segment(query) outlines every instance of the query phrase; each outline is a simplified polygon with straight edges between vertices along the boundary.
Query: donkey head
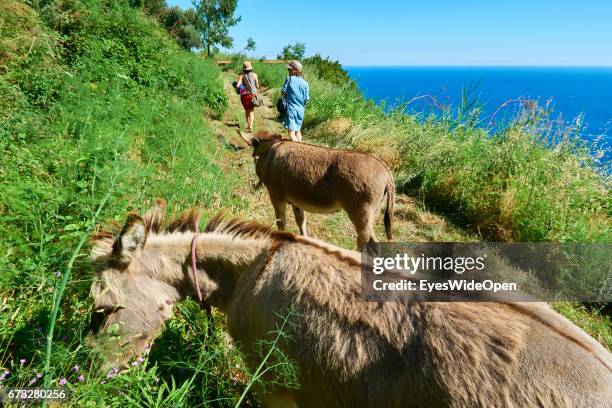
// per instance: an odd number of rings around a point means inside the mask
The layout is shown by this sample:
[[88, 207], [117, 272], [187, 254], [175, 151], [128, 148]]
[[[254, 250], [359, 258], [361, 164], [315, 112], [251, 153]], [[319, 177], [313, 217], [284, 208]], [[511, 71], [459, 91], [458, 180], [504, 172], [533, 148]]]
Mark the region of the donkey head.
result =
[[[95, 271], [95, 278], [91, 288], [91, 293], [94, 300], [94, 310], [91, 323], [92, 332], [90, 340], [102, 353], [107, 360], [104, 370], [125, 367], [132, 358], [147, 350], [149, 345], [162, 328], [164, 321], [172, 316], [172, 304], [180, 297], [176, 288], [156, 277], [156, 269], [160, 264], [155, 262], [156, 253], [147, 255], [145, 248], [150, 227], [141, 217], [131, 213], [119, 234], [104, 233], [94, 238], [91, 256]], [[154, 209], [144, 217], [161, 217], [158, 209]]]
[[247, 133], [243, 133], [238, 130], [238, 133], [240, 136], [248, 145], [253, 147], [253, 157], [257, 158], [266, 154], [273, 144], [281, 140], [282, 140], [282, 136], [277, 134], [273, 134], [267, 131], [258, 131], [254, 136]]

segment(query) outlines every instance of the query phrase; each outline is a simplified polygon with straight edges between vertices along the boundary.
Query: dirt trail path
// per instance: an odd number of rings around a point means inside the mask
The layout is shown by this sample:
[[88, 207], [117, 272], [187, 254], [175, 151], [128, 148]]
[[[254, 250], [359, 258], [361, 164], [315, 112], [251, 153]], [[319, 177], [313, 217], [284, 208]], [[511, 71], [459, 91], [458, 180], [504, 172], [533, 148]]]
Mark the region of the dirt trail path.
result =
[[[247, 146], [237, 134], [237, 129], [244, 129], [246, 125], [244, 114], [238, 95], [234, 92], [231, 83], [236, 77], [230, 73], [225, 73], [222, 77], [229, 100], [229, 108], [221, 121], [212, 121], [213, 130], [221, 144], [228, 148], [221, 149], [220, 165], [225, 173], [238, 172], [242, 182], [235, 193], [247, 202], [246, 208], [239, 211], [241, 216], [268, 224], [274, 224], [275, 217], [265, 187], [254, 189], [259, 180], [255, 174], [251, 148]], [[442, 217], [420, 208], [415, 200], [399, 193], [396, 197], [393, 231], [395, 241], [413, 242], [436, 241], [472, 241], [477, 239], [454, 226]], [[314, 214], [307, 213], [307, 227], [310, 235], [345, 248], [356, 249], [356, 236], [353, 226], [344, 211], [330, 215]], [[277, 119], [276, 109], [270, 95], [272, 91], [265, 90], [260, 94], [264, 100], [264, 105], [256, 108], [254, 130], [264, 129], [278, 133], [285, 134], [283, 127]], [[288, 209], [287, 214], [287, 224], [290, 231], [298, 233], [292, 212]], [[378, 239], [384, 239], [382, 216], [382, 211], [375, 226]], [[308, 132], [303, 135], [308, 142]]]

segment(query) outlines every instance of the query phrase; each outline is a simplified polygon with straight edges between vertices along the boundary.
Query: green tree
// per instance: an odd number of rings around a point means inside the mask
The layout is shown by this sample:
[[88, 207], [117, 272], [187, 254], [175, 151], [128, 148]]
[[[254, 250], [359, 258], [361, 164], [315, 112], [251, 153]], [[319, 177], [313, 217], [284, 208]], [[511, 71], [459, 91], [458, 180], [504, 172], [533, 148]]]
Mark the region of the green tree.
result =
[[241, 20], [241, 16], [233, 16], [237, 6], [238, 0], [191, 0], [196, 12], [196, 28], [199, 32], [202, 44], [206, 47], [208, 56], [210, 56], [212, 48], [218, 44], [226, 48], [230, 48], [233, 43], [233, 39], [229, 35], [229, 28], [235, 25]]
[[168, 8], [166, 0], [142, 0], [142, 7], [146, 14], [153, 16], [158, 16], [162, 13]]
[[303, 59], [305, 52], [306, 48], [305, 43], [299, 42], [294, 43], [296, 44], [290, 44], [284, 47], [281, 53], [277, 57], [278, 59], [287, 60], [299, 60]]
[[343, 69], [339, 61], [330, 59], [329, 57], [324, 58], [318, 53], [313, 56], [307, 58], [302, 61], [305, 64], [316, 68], [318, 77], [326, 80], [329, 82], [343, 86], [357, 87], [355, 83], [348, 74], [348, 72]]
[[247, 39], [247, 44], [244, 49], [246, 51], [255, 51], [256, 49], [256, 42], [250, 37], [248, 38]]
[[195, 10], [191, 8], [184, 10], [178, 7], [173, 7], [171, 8], [164, 8], [159, 14], [158, 19], [166, 29], [184, 49], [189, 50], [200, 47], [201, 43], [199, 34], [195, 27], [196, 25], [196, 15]]

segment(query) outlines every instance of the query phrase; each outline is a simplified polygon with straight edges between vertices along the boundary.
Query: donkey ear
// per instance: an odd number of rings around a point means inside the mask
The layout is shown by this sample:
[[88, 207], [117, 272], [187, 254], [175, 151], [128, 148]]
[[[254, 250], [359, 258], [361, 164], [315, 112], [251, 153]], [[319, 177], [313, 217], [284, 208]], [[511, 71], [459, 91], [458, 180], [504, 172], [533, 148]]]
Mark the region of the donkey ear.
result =
[[157, 198], [155, 206], [150, 209], [143, 217], [144, 222], [147, 227], [147, 233], [151, 232], [155, 233], [159, 233], [163, 229], [163, 225], [165, 216], [166, 206], [167, 206], [166, 201], [162, 198]]
[[256, 146], [259, 141], [257, 138], [247, 133], [244, 133], [239, 130], [237, 130], [238, 133], [241, 138], [250, 146]]
[[144, 221], [140, 216], [134, 213], [130, 213], [126, 222], [116, 243], [113, 251], [114, 255], [118, 257], [121, 262], [129, 263], [137, 251], [141, 250], [145, 243], [147, 234]]

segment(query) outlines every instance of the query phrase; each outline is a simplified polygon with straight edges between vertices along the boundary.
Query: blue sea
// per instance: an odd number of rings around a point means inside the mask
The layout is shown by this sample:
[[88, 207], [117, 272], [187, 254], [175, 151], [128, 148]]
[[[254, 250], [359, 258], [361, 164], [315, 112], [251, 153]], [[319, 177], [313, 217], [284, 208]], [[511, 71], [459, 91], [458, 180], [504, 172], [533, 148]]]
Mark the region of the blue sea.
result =
[[[578, 119], [582, 122], [580, 137], [593, 142], [598, 146], [612, 147], [612, 67], [344, 67], [366, 96], [378, 103], [384, 102], [387, 109], [409, 102], [405, 110], [416, 112], [437, 112], [440, 106], [460, 106], [462, 91], [472, 88], [471, 99], [478, 98], [483, 108], [481, 119], [482, 126], [500, 126], [511, 121], [527, 100], [537, 100], [539, 106], [551, 108], [550, 118], [555, 126], [575, 124]], [[603, 160], [608, 163], [612, 156], [608, 151]]]

